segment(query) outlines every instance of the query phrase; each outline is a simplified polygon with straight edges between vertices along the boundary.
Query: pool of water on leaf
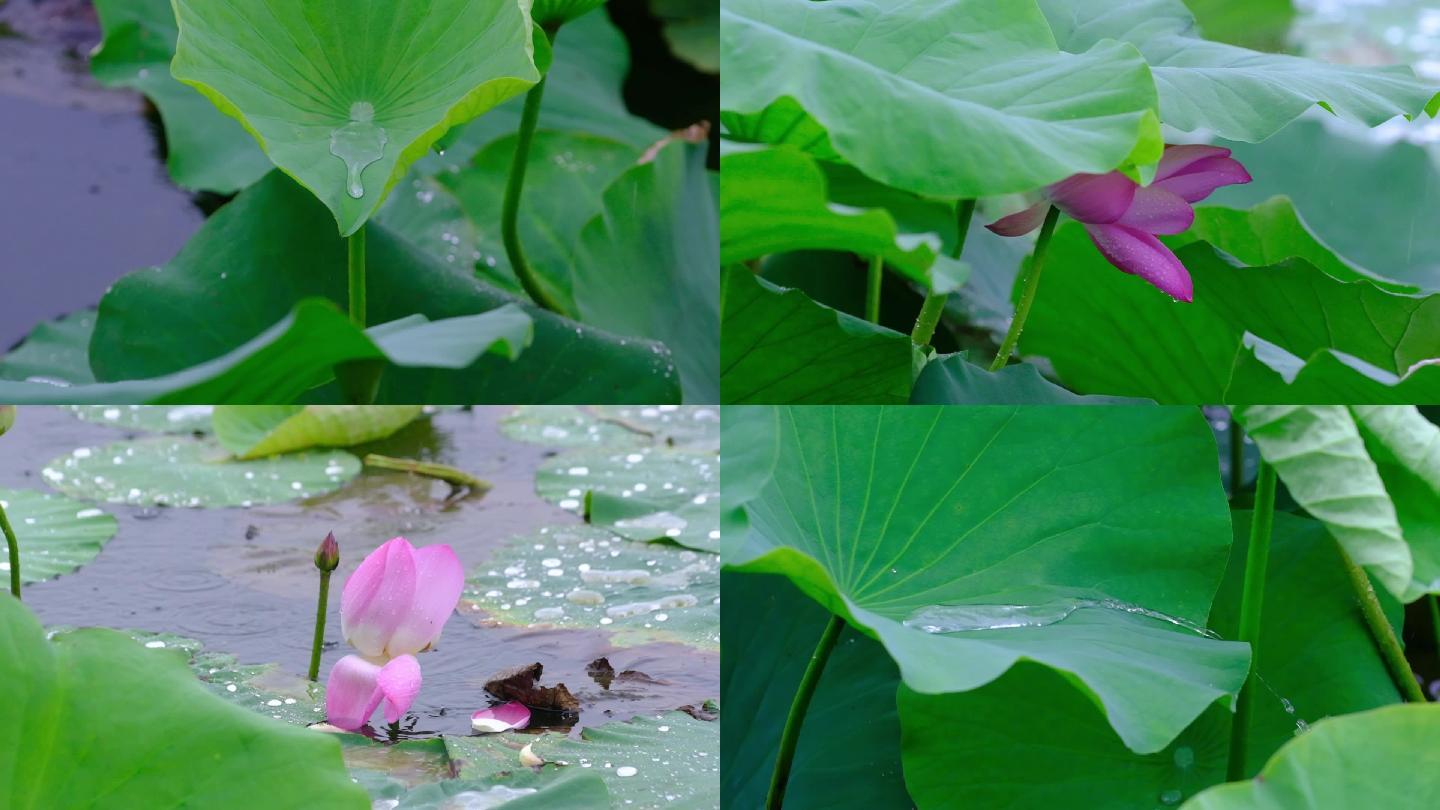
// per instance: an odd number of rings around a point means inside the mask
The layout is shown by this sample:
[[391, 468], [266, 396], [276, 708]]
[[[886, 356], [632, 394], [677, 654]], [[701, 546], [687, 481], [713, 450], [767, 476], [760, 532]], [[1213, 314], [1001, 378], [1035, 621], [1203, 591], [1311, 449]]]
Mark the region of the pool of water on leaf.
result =
[[[144, 508], [101, 504], [120, 521], [120, 530], [95, 560], [69, 575], [25, 587], [24, 600], [45, 625], [101, 626], [173, 633], [202, 641], [208, 650], [235, 654], [241, 664], [276, 663], [285, 672], [303, 676], [308, 665], [318, 579], [311, 557], [327, 531], [334, 531], [341, 545], [341, 564], [332, 583], [321, 678], [350, 650], [341, 637], [338, 609], [342, 580], [371, 549], [399, 534], [419, 545], [450, 543], [468, 570], [476, 570], [504, 540], [548, 525], [575, 524], [580, 518], [539, 498], [534, 491], [534, 471], [555, 449], [509, 440], [496, 427], [508, 408], [447, 409], [412, 424], [388, 440], [353, 450], [449, 463], [491, 482], [494, 488], [484, 496], [449, 502], [447, 484], [400, 473], [368, 471], [335, 494], [279, 506], [218, 509]], [[582, 703], [578, 728], [699, 704], [719, 694], [718, 655], [675, 644], [651, 644], [617, 650], [602, 632], [485, 626], [457, 614], [450, 619], [436, 649], [419, 656], [425, 683], [402, 727], [402, 737], [470, 734], [469, 715], [491, 703], [482, 686], [490, 676], [516, 665], [541, 662], [545, 684], [564, 683]], [[38, 472], [46, 463], [74, 449], [128, 439], [137, 434], [79, 420], [65, 409], [27, 407], [0, 445], [0, 488], [48, 489]], [[586, 664], [604, 655], [617, 671], [637, 670], [660, 682], [607, 690], [586, 674]], [[382, 739], [389, 731], [375, 726]]]

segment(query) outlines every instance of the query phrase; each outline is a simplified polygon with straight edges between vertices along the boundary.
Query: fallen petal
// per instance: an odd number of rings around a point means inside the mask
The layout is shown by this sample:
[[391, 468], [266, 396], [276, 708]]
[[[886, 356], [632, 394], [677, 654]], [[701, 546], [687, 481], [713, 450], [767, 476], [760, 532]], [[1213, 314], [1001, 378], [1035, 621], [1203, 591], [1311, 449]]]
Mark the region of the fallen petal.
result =
[[531, 717], [531, 711], [521, 703], [513, 701], [499, 706], [477, 711], [472, 716], [472, 728], [476, 731], [484, 733], [496, 733], [511, 730], [518, 730], [528, 727]]
[[432, 545], [413, 551], [416, 587], [412, 604], [386, 645], [386, 655], [392, 656], [418, 653], [437, 641], [447, 620], [454, 612], [464, 587], [464, 568], [449, 545]]
[[416, 592], [416, 565], [414, 548], [403, 538], [397, 537], [379, 547], [365, 558], [357, 569], [347, 578], [341, 597], [342, 633], [348, 642], [366, 656], [374, 658], [385, 657], [387, 644], [398, 629], [408, 618]]
[[1019, 236], [1030, 232], [1038, 228], [1042, 225], [1049, 208], [1049, 202], [1040, 202], [1019, 212], [1006, 216], [986, 226], [991, 231], [1001, 236], [1010, 237]]
[[1178, 258], [1153, 235], [1124, 225], [1098, 225], [1085, 228], [1104, 257], [1117, 269], [1140, 277], [1178, 301], [1190, 302], [1194, 299], [1191, 276]]
[[1138, 189], [1130, 207], [1116, 224], [1130, 227], [1154, 234], [1178, 234], [1190, 228], [1195, 218], [1194, 210], [1188, 202], [1167, 189], [1150, 186]]
[[355, 731], [364, 726], [384, 695], [376, 686], [382, 667], [355, 655], [347, 655], [334, 665], [326, 683], [326, 709], [327, 721], [332, 725], [347, 731]]
[[1087, 174], [1076, 174], [1046, 188], [1046, 196], [1066, 214], [1080, 222], [1088, 224], [1106, 224], [1116, 222], [1128, 210], [1138, 187], [1134, 181], [1120, 172], [1111, 172], [1103, 175]]
[[378, 673], [377, 681], [378, 691], [383, 695], [386, 722], [392, 724], [398, 722], [410, 708], [421, 687], [421, 668], [414, 656], [404, 655], [394, 659], [383, 666]]

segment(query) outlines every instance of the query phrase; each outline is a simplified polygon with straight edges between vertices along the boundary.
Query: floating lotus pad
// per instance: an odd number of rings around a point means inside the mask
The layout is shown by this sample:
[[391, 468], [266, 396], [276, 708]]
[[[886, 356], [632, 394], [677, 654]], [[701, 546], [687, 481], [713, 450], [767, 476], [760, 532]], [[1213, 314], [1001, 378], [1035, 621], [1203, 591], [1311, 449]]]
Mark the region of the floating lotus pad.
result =
[[[0, 502], [17, 537], [20, 553], [22, 582], [27, 583], [43, 581], [71, 572], [94, 559], [103, 547], [117, 532], [118, 526], [115, 518], [99, 509], [62, 496], [37, 491], [0, 489]], [[8, 580], [9, 562], [0, 559], [0, 572], [6, 572], [0, 579]]]
[[622, 425], [597, 419], [589, 409], [573, 406], [518, 406], [500, 422], [500, 431], [509, 438], [530, 443], [561, 447], [579, 447], [598, 446], [619, 447], [642, 446], [648, 442], [644, 435], [628, 430]]
[[423, 409], [420, 405], [399, 405], [389, 406], [363, 405], [259, 406], [231, 405], [219, 407], [215, 413], [215, 431], [217, 440], [240, 458], [252, 459], [315, 447], [346, 447], [383, 439], [393, 434], [420, 416]]
[[51, 462], [40, 472], [47, 483], [66, 494], [90, 500], [139, 506], [210, 507], [265, 505], [326, 494], [340, 488], [359, 473], [362, 464], [353, 455], [340, 451], [297, 453], [254, 461], [234, 461], [217, 442], [196, 439], [152, 438], [91, 448], [79, 448]]
[[498, 762], [519, 766], [519, 748], [528, 744], [533, 752], [548, 762], [543, 771], [581, 769], [597, 773], [604, 779], [616, 806], [641, 810], [681, 807], [697, 810], [720, 806], [720, 721], [701, 721], [685, 713], [676, 711], [584, 729], [579, 740], [554, 731], [538, 735], [501, 734], [478, 737], [446, 737], [452, 759], [461, 762], [460, 773], [463, 778], [476, 768], [491, 769]]
[[545, 463], [536, 473], [536, 493], [563, 508], [583, 514], [587, 493], [592, 499], [591, 521], [635, 541], [666, 540], [709, 552], [719, 547], [719, 467], [717, 450], [654, 448], [621, 449], [598, 448], [567, 453]]
[[213, 407], [202, 405], [172, 407], [133, 405], [75, 405], [66, 407], [79, 418], [85, 421], [126, 429], [160, 433], [171, 433], [178, 434], [210, 431]]
[[509, 625], [610, 631], [614, 645], [622, 647], [655, 642], [675, 642], [713, 651], [719, 644], [719, 560], [717, 555], [664, 545], [629, 542], [597, 527], [575, 525], [543, 528], [536, 534], [513, 538], [495, 554], [486, 567], [469, 578], [462, 599], [462, 612], [474, 619], [485, 618]]

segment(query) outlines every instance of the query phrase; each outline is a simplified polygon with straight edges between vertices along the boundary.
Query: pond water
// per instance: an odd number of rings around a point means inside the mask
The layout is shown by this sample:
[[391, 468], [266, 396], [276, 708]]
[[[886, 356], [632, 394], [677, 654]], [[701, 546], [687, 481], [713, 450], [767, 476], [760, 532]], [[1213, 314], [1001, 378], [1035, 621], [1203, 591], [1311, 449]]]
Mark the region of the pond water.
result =
[[[332, 584], [321, 678], [350, 650], [341, 637], [338, 609], [341, 583], [367, 553], [395, 535], [403, 535], [417, 546], [450, 543], [470, 574], [480, 570], [505, 540], [543, 527], [580, 524], [579, 517], [536, 496], [535, 470], [557, 450], [507, 439], [497, 429], [508, 408], [447, 409], [415, 422], [385, 441], [353, 450], [453, 465], [494, 484], [489, 493], [452, 502], [449, 484], [401, 473], [369, 470], [335, 493], [279, 506], [206, 509], [101, 506], [119, 519], [119, 531], [97, 558], [72, 574], [25, 587], [24, 602], [47, 625], [101, 626], [177, 634], [202, 641], [209, 650], [234, 654], [241, 664], [277, 663], [282, 671], [302, 676], [308, 667], [318, 577], [311, 561], [317, 544], [332, 530], [341, 544], [341, 563]], [[483, 687], [490, 676], [520, 665], [542, 663], [545, 685], [564, 683], [582, 703], [578, 728], [699, 704], [719, 694], [718, 654], [670, 643], [614, 648], [602, 632], [488, 626], [456, 614], [450, 620], [436, 649], [419, 657], [425, 683], [403, 726], [405, 736], [469, 735], [471, 713], [490, 704]], [[61, 408], [22, 408], [15, 429], [0, 439], [0, 488], [47, 489], [40, 472], [47, 463], [78, 448], [124, 440], [135, 435], [108, 425], [84, 422]], [[588, 663], [603, 655], [617, 672], [636, 670], [650, 679], [605, 687], [586, 673]]]

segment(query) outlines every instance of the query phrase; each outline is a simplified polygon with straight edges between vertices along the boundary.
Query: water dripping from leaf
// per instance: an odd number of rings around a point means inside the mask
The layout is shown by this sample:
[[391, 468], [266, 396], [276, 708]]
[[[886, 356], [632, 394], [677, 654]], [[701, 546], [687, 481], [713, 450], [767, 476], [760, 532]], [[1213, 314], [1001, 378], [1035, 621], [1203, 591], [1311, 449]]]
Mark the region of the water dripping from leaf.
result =
[[350, 197], [360, 199], [364, 197], [363, 173], [366, 168], [383, 157], [388, 138], [386, 131], [373, 123], [374, 107], [368, 102], [357, 102], [352, 105], [350, 113], [351, 122], [333, 131], [331, 135], [330, 152], [344, 162], [347, 168], [347, 190]]
[[1220, 639], [1219, 635], [1204, 626], [1185, 619], [1114, 599], [1061, 599], [1034, 605], [997, 604], [957, 604], [928, 606], [915, 611], [902, 622], [907, 627], [937, 634], [986, 630], [1047, 626], [1063, 621], [1080, 609], [1099, 609], [1117, 611], [1163, 621], [1207, 638]]

